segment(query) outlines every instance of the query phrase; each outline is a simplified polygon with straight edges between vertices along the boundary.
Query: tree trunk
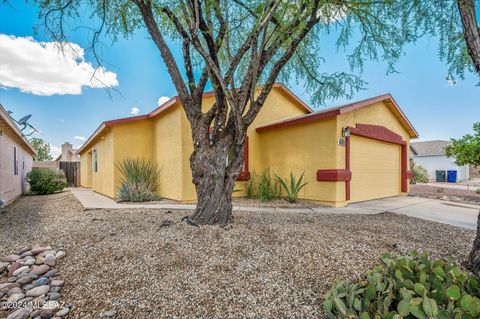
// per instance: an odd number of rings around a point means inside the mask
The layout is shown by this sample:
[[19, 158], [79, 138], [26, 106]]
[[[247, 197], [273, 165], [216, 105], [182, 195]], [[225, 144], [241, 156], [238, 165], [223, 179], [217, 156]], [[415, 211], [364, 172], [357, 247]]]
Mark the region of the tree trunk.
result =
[[472, 249], [469, 256], [468, 265], [469, 270], [476, 274], [480, 271], [480, 211], [479, 213], [477, 223], [477, 230], [476, 237], [474, 241]]
[[[197, 206], [190, 220], [199, 225], [216, 224], [225, 225], [231, 223], [233, 219], [232, 214], [232, 195], [236, 180], [242, 166], [244, 156], [242, 151], [237, 151], [243, 149], [240, 145], [234, 146], [234, 150], [230, 152], [231, 158], [228, 158], [230, 146], [233, 143], [224, 140], [214, 145], [196, 146], [194, 151], [190, 159], [193, 181], [196, 188], [197, 200]], [[227, 158], [229, 163], [227, 164]]]
[[480, 35], [476, 13], [475, 0], [457, 0], [457, 3], [461, 17], [463, 29], [463, 32], [465, 39], [468, 53], [472, 60], [476, 72], [480, 74]]

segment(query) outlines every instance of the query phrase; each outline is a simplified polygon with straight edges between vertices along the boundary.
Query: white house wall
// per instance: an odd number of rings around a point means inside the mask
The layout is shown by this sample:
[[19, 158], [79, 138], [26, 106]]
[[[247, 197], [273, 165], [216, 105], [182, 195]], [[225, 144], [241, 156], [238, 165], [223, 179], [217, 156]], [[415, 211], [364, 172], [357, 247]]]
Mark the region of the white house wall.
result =
[[457, 166], [454, 162], [454, 158], [449, 158], [445, 156], [415, 156], [413, 159], [414, 163], [423, 167], [428, 171], [430, 181], [436, 179], [436, 170], [457, 170], [457, 181], [469, 180], [469, 166]]
[[[25, 180], [26, 174], [31, 170], [33, 161], [31, 153], [29, 153], [21, 146], [13, 140], [7, 131], [2, 131], [0, 127], [0, 197], [8, 203], [24, 192], [28, 191], [29, 187], [28, 183]], [[14, 175], [14, 147], [16, 147], [17, 152], [18, 170], [18, 175]]]

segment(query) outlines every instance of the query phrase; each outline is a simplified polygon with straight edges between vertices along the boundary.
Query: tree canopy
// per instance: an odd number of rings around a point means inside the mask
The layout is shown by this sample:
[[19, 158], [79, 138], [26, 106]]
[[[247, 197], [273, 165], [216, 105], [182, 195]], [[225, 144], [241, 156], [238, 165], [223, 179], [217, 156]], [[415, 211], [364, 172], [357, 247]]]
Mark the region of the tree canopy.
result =
[[452, 139], [453, 144], [446, 147], [446, 155], [450, 157], [454, 156], [456, 165], [467, 165], [480, 166], [480, 122], [474, 123], [474, 134], [465, 134], [462, 138], [458, 139]]
[[51, 155], [50, 154], [50, 145], [43, 140], [43, 139], [35, 137], [34, 137], [30, 139], [30, 142], [34, 148], [37, 152], [37, 155], [34, 155], [33, 158], [34, 161], [49, 161], [53, 159]]

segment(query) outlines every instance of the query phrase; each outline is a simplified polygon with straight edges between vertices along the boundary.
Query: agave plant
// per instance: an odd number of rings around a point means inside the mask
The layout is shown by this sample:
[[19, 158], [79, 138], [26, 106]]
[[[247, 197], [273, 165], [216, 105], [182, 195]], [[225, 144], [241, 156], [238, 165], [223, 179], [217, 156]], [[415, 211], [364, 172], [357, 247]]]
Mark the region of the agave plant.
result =
[[290, 186], [287, 185], [286, 181], [279, 176], [275, 174], [277, 180], [280, 184], [283, 190], [286, 192], [288, 201], [293, 203], [297, 202], [298, 196], [298, 194], [300, 191], [308, 182], [302, 184], [304, 173], [301, 175], [297, 182], [294, 177], [293, 173], [291, 173], [290, 178]]
[[123, 175], [121, 182], [121, 185], [117, 193], [118, 198], [123, 201], [133, 201], [137, 202], [150, 201], [159, 199], [160, 198], [155, 194], [159, 186], [159, 176], [160, 174], [156, 164], [148, 160], [136, 158], [137, 159], [126, 158], [121, 162], [115, 165]]

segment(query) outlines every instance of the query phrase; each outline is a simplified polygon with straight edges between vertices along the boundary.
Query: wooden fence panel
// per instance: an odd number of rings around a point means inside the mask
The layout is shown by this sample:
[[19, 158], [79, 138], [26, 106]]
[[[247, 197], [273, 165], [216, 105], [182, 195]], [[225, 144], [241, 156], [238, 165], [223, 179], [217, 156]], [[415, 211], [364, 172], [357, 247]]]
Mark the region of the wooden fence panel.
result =
[[60, 169], [64, 171], [67, 181], [67, 186], [70, 187], [79, 187], [80, 185], [80, 162], [69, 162], [61, 161], [59, 162], [60, 166], [59, 165]]

